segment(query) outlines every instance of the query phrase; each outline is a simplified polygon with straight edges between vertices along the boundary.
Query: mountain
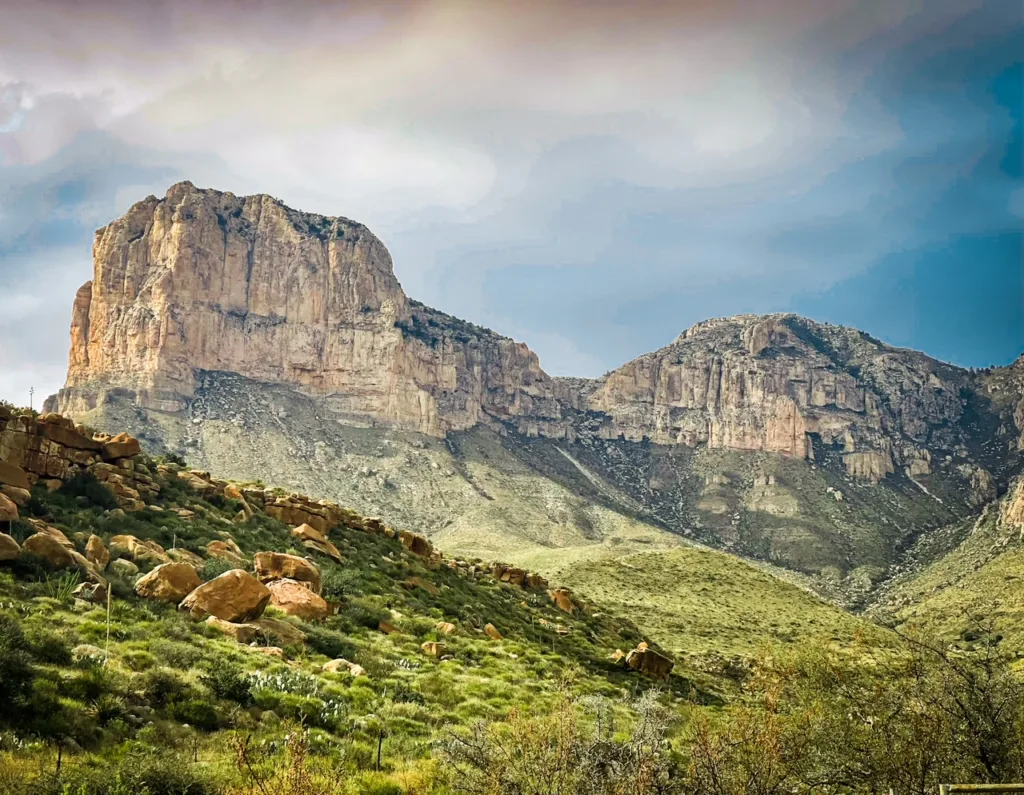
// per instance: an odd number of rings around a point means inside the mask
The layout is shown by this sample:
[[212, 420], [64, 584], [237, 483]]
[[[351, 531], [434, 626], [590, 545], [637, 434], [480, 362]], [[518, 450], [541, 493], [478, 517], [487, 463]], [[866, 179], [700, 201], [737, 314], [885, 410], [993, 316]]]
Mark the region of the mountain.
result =
[[[703, 544], [739, 554], [848, 604], [863, 604], [924, 537], [975, 517], [1020, 470], [1024, 408], [1021, 365], [977, 374], [881, 342], [862, 332], [785, 314], [717, 319], [696, 324], [660, 350], [639, 357], [598, 379], [550, 377], [528, 346], [425, 306], [404, 295], [384, 245], [358, 222], [294, 211], [269, 196], [238, 197], [185, 183], [172, 186], [164, 198], [148, 197], [95, 235], [93, 280], [82, 287], [74, 304], [67, 385], [46, 406], [111, 433], [129, 429], [154, 453], [174, 453], [221, 476], [272, 483], [331, 498], [398, 525], [419, 528], [454, 553], [497, 556], [547, 572], [597, 567], [654, 549], [668, 552]], [[678, 582], [647, 583], [653, 595]]]

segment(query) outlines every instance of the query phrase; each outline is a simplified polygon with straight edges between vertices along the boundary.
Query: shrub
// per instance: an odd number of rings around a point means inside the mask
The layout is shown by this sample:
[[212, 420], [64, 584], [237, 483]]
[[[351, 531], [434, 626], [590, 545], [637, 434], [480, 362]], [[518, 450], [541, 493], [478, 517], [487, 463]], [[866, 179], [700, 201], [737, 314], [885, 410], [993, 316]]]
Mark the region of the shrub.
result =
[[81, 471], [73, 477], [65, 482], [59, 490], [60, 494], [73, 498], [82, 497], [88, 501], [89, 505], [98, 507], [105, 510], [113, 510], [119, 507], [114, 495], [89, 471]]
[[345, 658], [350, 659], [355, 655], [356, 647], [353, 643], [339, 633], [325, 628], [311, 626], [305, 629], [307, 646], [313, 650], [330, 658]]
[[207, 701], [200, 699], [191, 699], [174, 704], [171, 713], [175, 719], [204, 731], [214, 731], [219, 727], [220, 723], [217, 711], [213, 705]]
[[232, 701], [242, 706], [247, 706], [253, 703], [250, 681], [238, 667], [220, 662], [208, 669], [201, 679], [202, 683], [218, 698]]
[[13, 722], [18, 714], [24, 707], [31, 693], [34, 674], [31, 664], [31, 648], [19, 624], [8, 616], [0, 616], [0, 692], [0, 723]]
[[205, 562], [199, 574], [204, 581], [208, 581], [213, 579], [228, 571], [238, 568], [237, 564], [231, 562], [220, 558], [208, 558]]
[[56, 665], [68, 665], [72, 662], [71, 647], [65, 638], [51, 630], [45, 629], [36, 629], [29, 634], [27, 639], [32, 657], [38, 662]]

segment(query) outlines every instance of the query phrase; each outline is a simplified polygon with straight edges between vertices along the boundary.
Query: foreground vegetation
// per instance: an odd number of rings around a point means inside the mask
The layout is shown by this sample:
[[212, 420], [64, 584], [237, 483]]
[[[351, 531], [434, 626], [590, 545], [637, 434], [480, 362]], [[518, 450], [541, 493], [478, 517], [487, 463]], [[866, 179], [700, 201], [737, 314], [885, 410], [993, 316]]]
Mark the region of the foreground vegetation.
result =
[[[953, 645], [865, 624], [791, 587], [767, 588], [753, 568], [744, 589], [722, 589], [706, 559], [687, 572], [687, 558], [632, 557], [622, 576], [642, 576], [646, 566], [674, 567], [658, 574], [680, 583], [665, 605], [650, 604], [651, 623], [642, 630], [616, 615], [630, 582], [609, 570], [580, 571], [597, 590], [598, 603], [572, 615], [558, 610], [548, 595], [435, 566], [382, 535], [341, 528], [331, 535], [345, 562], [317, 556], [325, 597], [340, 605], [325, 621], [307, 622], [268, 608], [276, 630], [245, 646], [163, 603], [136, 596], [130, 567], [109, 565], [110, 606], [74, 596], [80, 574], [54, 572], [43, 560], [24, 554], [0, 571], [0, 795], [444, 795], [598, 795], [934, 792], [939, 783], [1012, 781], [1024, 777], [1024, 690], [1014, 670], [1015, 652], [984, 618]], [[37, 486], [10, 534], [20, 542], [37, 530], [29, 521], [42, 520], [81, 544], [88, 535], [126, 534], [201, 555], [213, 540], [237, 540], [246, 565], [263, 549], [307, 555], [285, 525], [262, 513], [239, 517], [239, 504], [219, 493], [202, 499], [166, 470], [157, 476], [161, 492], [146, 509], [125, 515], [104, 486], [85, 473], [52, 492]], [[766, 643], [717, 676], [698, 671], [682, 656], [666, 681], [650, 680], [614, 661], [611, 654], [684, 626], [689, 609], [718, 610], [725, 644], [758, 633]], [[793, 594], [791, 625], [773, 627], [763, 617], [781, 613], [780, 594]], [[240, 564], [207, 556], [201, 574], [207, 580]], [[325, 672], [324, 664], [342, 657], [363, 672]], [[677, 629], [674, 643], [701, 652], [700, 640]], [[444, 644], [437, 657], [424, 653], [423, 643]]]

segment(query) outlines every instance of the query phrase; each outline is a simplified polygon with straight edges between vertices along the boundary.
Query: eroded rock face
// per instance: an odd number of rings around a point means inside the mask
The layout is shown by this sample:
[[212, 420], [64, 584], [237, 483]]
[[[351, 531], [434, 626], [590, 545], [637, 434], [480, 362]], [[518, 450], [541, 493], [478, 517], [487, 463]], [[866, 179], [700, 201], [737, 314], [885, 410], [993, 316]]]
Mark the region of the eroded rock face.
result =
[[254, 620], [260, 617], [271, 598], [271, 592], [253, 576], [244, 570], [236, 569], [227, 572], [199, 586], [185, 597], [179, 607], [195, 619], [203, 619], [211, 615], [228, 622], [243, 623]]
[[244, 197], [198, 188], [187, 182], [172, 186], [162, 200], [152, 196], [134, 205], [126, 215], [97, 232], [93, 246], [94, 278], [80, 289], [74, 302], [67, 386], [49, 405], [80, 414], [98, 406], [110, 389], [129, 389], [140, 406], [169, 411], [183, 410], [199, 386], [202, 371], [232, 371], [267, 383], [285, 383], [327, 398], [333, 410], [353, 418], [378, 420], [432, 435], [477, 424], [485, 410], [499, 415], [520, 413], [528, 406], [534, 382], [546, 380], [533, 353], [524, 345], [409, 302], [395, 277], [389, 252], [367, 228], [350, 220], [298, 213], [266, 195]]

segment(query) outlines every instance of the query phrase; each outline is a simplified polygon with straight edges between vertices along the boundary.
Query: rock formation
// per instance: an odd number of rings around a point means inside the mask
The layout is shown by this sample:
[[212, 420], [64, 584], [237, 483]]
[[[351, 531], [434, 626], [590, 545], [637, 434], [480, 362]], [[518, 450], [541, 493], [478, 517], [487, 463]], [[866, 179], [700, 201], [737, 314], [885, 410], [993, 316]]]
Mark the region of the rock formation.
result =
[[[848, 473], [875, 482], [903, 468], [927, 472], [932, 451], [952, 451], [967, 445], [962, 394], [969, 374], [916, 353], [895, 349], [854, 330], [812, 323], [791, 315], [735, 317], [698, 323], [661, 350], [637, 358], [597, 381], [549, 378], [525, 345], [440, 313], [407, 298], [394, 275], [388, 251], [364, 226], [346, 219], [297, 212], [266, 195], [239, 197], [183, 183], [172, 186], [162, 200], [151, 195], [95, 235], [93, 280], [82, 287], [74, 304], [67, 385], [47, 406], [77, 416], [115, 400], [165, 412], [184, 412], [210, 373], [231, 372], [260, 383], [285, 385], [323, 400], [323, 407], [345, 421], [381, 424], [440, 437], [449, 431], [502, 422], [524, 435], [572, 440], [583, 434], [660, 444], [762, 451], [812, 459], [818, 446], [841, 452]], [[284, 516], [295, 508], [286, 502], [274, 509], [283, 521], [320, 527], [315, 519]], [[1024, 401], [1015, 407], [1024, 425]]]

